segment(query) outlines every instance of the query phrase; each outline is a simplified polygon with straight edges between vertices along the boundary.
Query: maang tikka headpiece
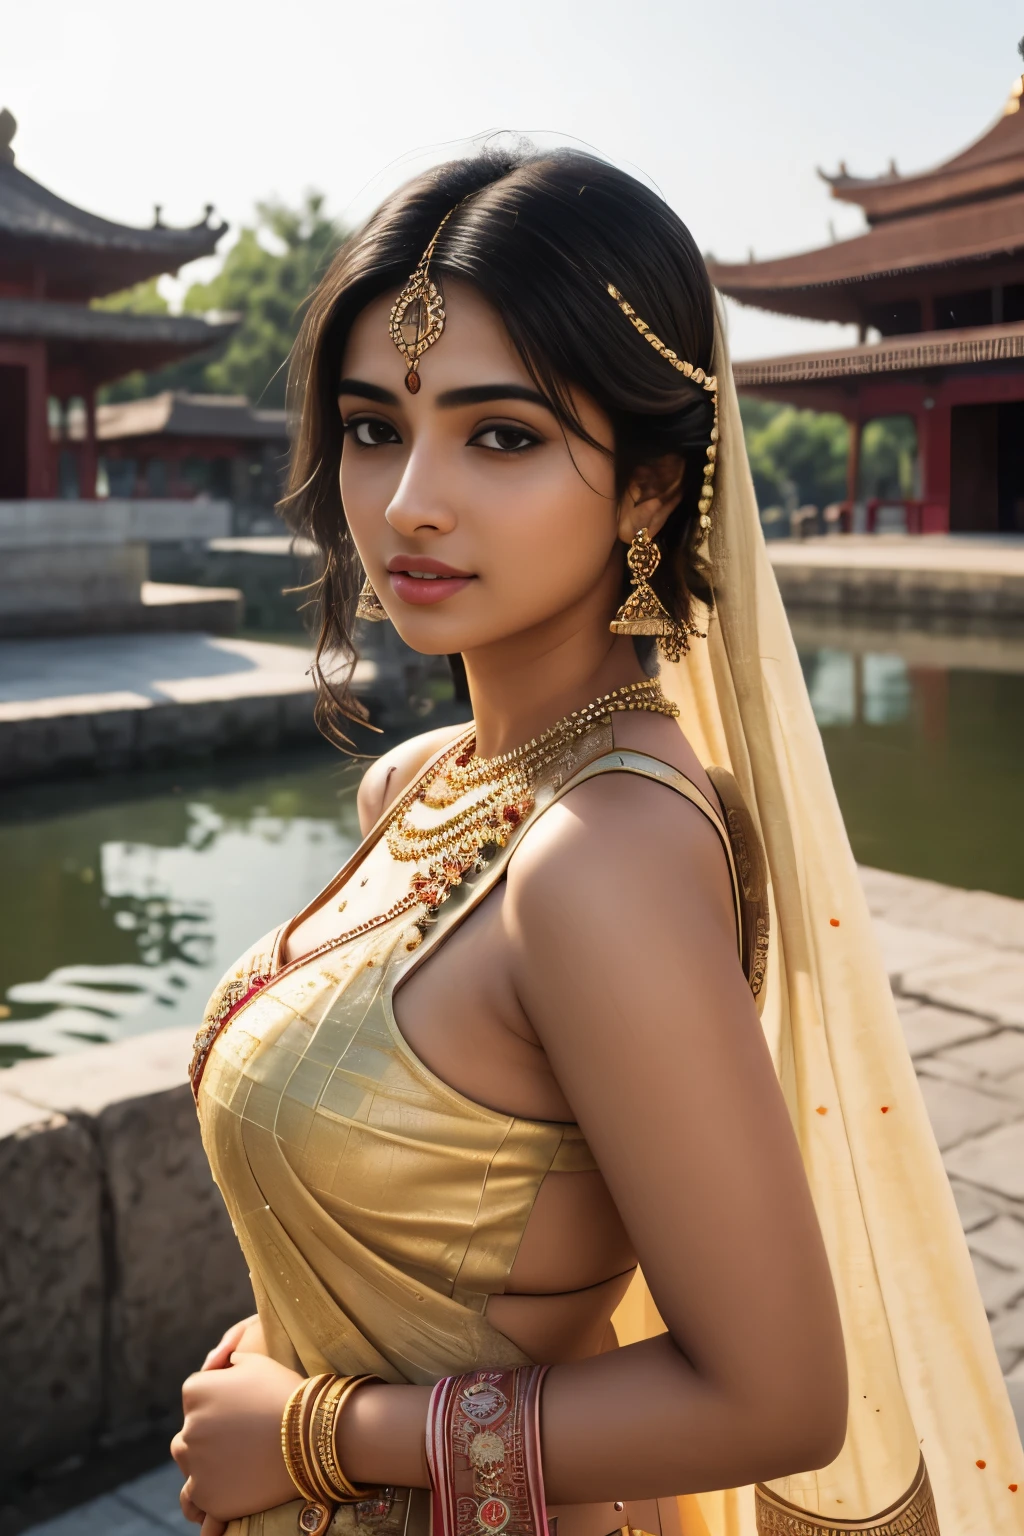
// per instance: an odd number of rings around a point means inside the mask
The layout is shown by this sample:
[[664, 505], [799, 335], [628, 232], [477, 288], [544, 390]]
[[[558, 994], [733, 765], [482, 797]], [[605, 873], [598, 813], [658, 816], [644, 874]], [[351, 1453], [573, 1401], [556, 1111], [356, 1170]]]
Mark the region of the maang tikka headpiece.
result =
[[399, 295], [390, 313], [389, 333], [393, 342], [406, 361], [407, 369], [405, 384], [410, 393], [417, 393], [421, 383], [418, 371], [420, 357], [439, 339], [444, 329], [445, 317], [442, 295], [429, 275], [429, 266], [438, 238], [454, 211], [454, 206], [443, 218], [409, 280]]
[[715, 376], [705, 374], [704, 370], [681, 359], [657, 337], [612, 284], [608, 283], [605, 289], [633, 326], [661, 356], [693, 383], [699, 385], [712, 396], [714, 415], [703, 473], [704, 480], [699, 497], [699, 525], [705, 538], [709, 535], [712, 524], [711, 513], [719, 431], [718, 400], [718, 382]]

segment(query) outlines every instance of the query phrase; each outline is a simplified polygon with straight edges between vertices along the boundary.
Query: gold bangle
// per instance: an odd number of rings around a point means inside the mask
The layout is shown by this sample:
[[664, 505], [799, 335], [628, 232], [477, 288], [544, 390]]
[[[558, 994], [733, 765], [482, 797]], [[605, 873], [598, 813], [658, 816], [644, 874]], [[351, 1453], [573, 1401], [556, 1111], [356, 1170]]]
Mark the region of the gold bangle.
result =
[[283, 1412], [281, 1444], [287, 1471], [303, 1502], [297, 1521], [300, 1536], [323, 1536], [332, 1520], [335, 1506], [333, 1501], [321, 1495], [317, 1486], [309, 1477], [304, 1450], [305, 1431], [309, 1421], [309, 1411], [314, 1401], [333, 1379], [328, 1373], [304, 1381], [291, 1395]]
[[336, 1377], [318, 1399], [311, 1422], [310, 1435], [310, 1447], [322, 1485], [330, 1490], [331, 1498], [336, 1502], [353, 1502], [351, 1486], [340, 1471], [334, 1449], [333, 1431], [339, 1403], [347, 1396], [353, 1377]]
[[325, 1394], [331, 1389], [335, 1380], [332, 1374], [323, 1374], [308, 1380], [303, 1398], [300, 1425], [300, 1454], [306, 1484], [315, 1500], [330, 1503], [337, 1503], [332, 1486], [323, 1478], [313, 1443], [313, 1426], [318, 1407]]
[[295, 1421], [300, 1400], [306, 1386], [303, 1381], [289, 1397], [282, 1415], [281, 1432], [281, 1445], [284, 1462], [289, 1476], [299, 1493], [304, 1495], [305, 1491], [301, 1485], [296, 1474], [296, 1461], [299, 1443], [296, 1431], [297, 1427]]
[[383, 1379], [372, 1374], [366, 1374], [348, 1379], [329, 1405], [330, 1422], [324, 1426], [331, 1457], [332, 1480], [338, 1488], [344, 1490], [343, 1502], [358, 1503], [379, 1493], [381, 1489], [374, 1485], [359, 1485], [352, 1482], [345, 1473], [338, 1453], [336, 1436], [339, 1419], [346, 1404], [359, 1388], [370, 1383], [381, 1383]]

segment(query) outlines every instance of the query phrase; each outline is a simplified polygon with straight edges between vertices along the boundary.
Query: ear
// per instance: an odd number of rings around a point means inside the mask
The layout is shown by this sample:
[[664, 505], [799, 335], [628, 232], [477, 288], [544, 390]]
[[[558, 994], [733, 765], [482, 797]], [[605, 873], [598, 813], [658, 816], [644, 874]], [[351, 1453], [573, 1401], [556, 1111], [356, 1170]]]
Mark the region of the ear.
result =
[[670, 454], [644, 465], [638, 466], [620, 500], [618, 508], [618, 533], [621, 540], [628, 545], [641, 528], [647, 528], [652, 537], [656, 537], [678, 503], [682, 488], [686, 461], [680, 455]]

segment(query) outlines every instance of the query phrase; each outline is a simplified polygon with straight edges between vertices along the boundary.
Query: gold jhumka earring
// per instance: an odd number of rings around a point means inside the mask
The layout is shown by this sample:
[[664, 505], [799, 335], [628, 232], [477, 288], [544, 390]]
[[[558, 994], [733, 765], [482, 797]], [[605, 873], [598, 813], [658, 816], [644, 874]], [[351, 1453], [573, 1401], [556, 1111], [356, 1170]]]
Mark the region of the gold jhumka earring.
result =
[[657, 637], [659, 647], [667, 660], [676, 662], [689, 651], [689, 637], [707, 638], [689, 619], [681, 624], [666, 609], [649, 583], [660, 562], [661, 552], [645, 527], [634, 536], [628, 551], [627, 560], [633, 584], [633, 589], [609, 625], [611, 632], [623, 635]]
[[407, 370], [404, 384], [410, 393], [417, 394], [421, 383], [418, 371], [420, 357], [441, 337], [446, 319], [441, 293], [429, 275], [429, 265], [439, 236], [454, 211], [454, 206], [443, 218], [411, 277], [399, 295], [391, 311], [389, 323], [389, 333], [393, 343], [406, 360]]
[[[681, 626], [671, 617], [648, 583], [660, 561], [660, 553], [645, 528], [634, 537], [627, 557], [635, 588], [610, 624], [614, 633], [658, 636], [660, 648], [668, 660], [675, 661], [689, 650], [689, 636], [707, 638], [689, 620]], [[610, 282], [605, 290], [634, 327], [661, 356], [693, 383], [702, 387], [712, 398], [714, 412], [699, 499], [699, 534], [696, 543], [707, 543], [712, 527], [712, 508], [719, 428], [717, 378], [681, 359], [657, 336]]]
[[356, 619], [372, 622], [382, 622], [387, 620], [389, 616], [367, 577], [360, 591], [355, 612]]

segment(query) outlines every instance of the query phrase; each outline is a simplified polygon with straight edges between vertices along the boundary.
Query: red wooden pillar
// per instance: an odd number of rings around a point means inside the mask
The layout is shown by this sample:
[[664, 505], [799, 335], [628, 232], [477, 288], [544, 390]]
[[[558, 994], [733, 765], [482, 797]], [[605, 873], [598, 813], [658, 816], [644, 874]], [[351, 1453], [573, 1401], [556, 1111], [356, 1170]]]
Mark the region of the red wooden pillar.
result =
[[79, 493], [82, 499], [96, 499], [97, 457], [95, 390], [91, 387], [87, 387], [84, 393], [85, 419], [85, 430], [79, 462]]
[[44, 499], [49, 493], [49, 442], [47, 408], [47, 364], [45, 342], [32, 343], [26, 371], [26, 494], [29, 499]]
[[849, 439], [846, 481], [846, 499], [851, 505], [856, 501], [859, 484], [861, 450], [863, 423], [859, 418], [849, 420]]
[[950, 478], [951, 456], [951, 410], [949, 404], [940, 398], [926, 396], [915, 413], [921, 474], [921, 498], [924, 505], [923, 532], [946, 532], [949, 527]]

